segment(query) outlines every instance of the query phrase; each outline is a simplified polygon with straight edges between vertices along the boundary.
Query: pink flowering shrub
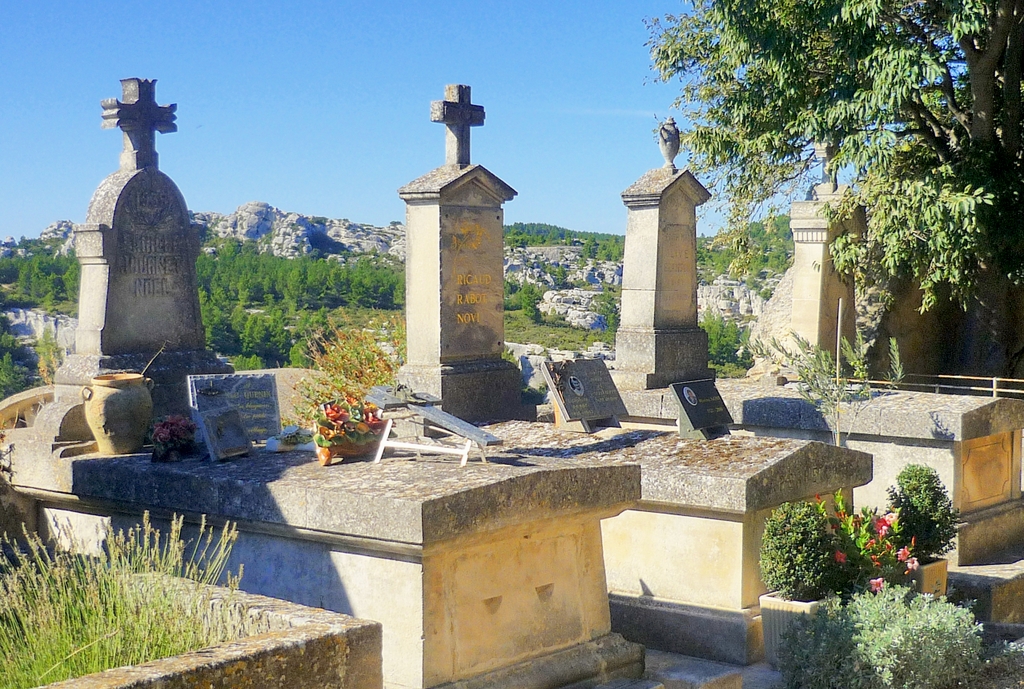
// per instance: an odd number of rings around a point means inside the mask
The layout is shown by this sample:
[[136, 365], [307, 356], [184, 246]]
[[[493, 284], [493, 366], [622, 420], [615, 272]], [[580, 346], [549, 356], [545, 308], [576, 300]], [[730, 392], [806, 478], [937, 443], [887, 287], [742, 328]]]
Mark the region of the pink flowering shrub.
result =
[[906, 583], [908, 575], [919, 566], [917, 560], [913, 555], [913, 543], [899, 547], [902, 526], [897, 512], [892, 511], [879, 515], [877, 509], [862, 508], [859, 514], [848, 512], [842, 492], [838, 490], [834, 496], [834, 513], [829, 515], [825, 502], [819, 497], [817, 501], [817, 509], [827, 520], [838, 541], [835, 558], [837, 563], [844, 568], [845, 578], [850, 588], [847, 592], [866, 589], [875, 592], [882, 590], [886, 583]]

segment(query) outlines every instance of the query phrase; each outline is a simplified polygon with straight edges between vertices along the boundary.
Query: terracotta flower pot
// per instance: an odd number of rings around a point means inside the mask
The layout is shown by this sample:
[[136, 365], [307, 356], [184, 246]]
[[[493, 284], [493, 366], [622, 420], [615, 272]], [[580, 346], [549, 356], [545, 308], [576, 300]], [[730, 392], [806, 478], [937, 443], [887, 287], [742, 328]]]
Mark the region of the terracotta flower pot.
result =
[[317, 445], [315, 451], [318, 459], [321, 465], [326, 466], [333, 464], [336, 459], [341, 460], [345, 458], [351, 458], [364, 456], [374, 451], [377, 447], [376, 443], [357, 444], [346, 442], [325, 447]]
[[794, 601], [784, 599], [774, 594], [764, 594], [759, 597], [766, 660], [773, 668], [777, 668], [778, 662], [778, 652], [781, 645], [782, 636], [800, 615], [815, 615], [822, 601]]
[[103, 454], [126, 454], [135, 452], [142, 448], [152, 415], [153, 405], [150, 392], [152, 381], [137, 373], [105, 374], [92, 378], [90, 386], [86, 386], [82, 391], [86, 421], [97, 443], [99, 452]]

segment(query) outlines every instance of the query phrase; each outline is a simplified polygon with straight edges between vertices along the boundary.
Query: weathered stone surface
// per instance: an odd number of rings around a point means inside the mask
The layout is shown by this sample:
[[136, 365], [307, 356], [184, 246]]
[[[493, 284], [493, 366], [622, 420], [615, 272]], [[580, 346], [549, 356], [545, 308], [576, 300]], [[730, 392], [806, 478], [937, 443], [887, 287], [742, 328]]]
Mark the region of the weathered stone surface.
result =
[[254, 457], [220, 464], [191, 460], [173, 464], [152, 463], [147, 456], [101, 457], [89, 456], [68, 462], [74, 494], [168, 509], [221, 515], [228, 518], [283, 523], [298, 527], [420, 545], [540, 518], [544, 514], [620, 507], [639, 498], [638, 466], [578, 466], [572, 462], [518, 463], [511, 457], [502, 465], [496, 456], [490, 464], [472, 463], [463, 468], [452, 462], [389, 460], [377, 465], [367, 461], [346, 462], [334, 470], [324, 470], [309, 452], [269, 453], [260, 451]]
[[231, 688], [283, 686], [282, 679], [287, 677], [287, 687], [297, 689], [380, 689], [383, 685], [381, 670], [381, 627], [379, 623], [256, 595], [210, 586], [213, 605], [226, 605], [243, 636], [236, 640], [173, 657], [106, 671], [48, 685], [52, 689], [172, 689], [198, 686]]
[[[900, 391], [876, 391], [875, 396], [865, 403], [854, 402], [844, 407], [843, 432], [851, 431], [855, 434], [864, 434], [949, 441], [981, 437], [1024, 428], [1024, 401], [1008, 398], [996, 398]], [[741, 380], [720, 380], [717, 385], [738, 426], [762, 426], [806, 430], [828, 430], [829, 423], [811, 404], [803, 400], [793, 385], [773, 389], [769, 392], [763, 387]]]
[[681, 439], [674, 432], [634, 431], [601, 441], [571, 433], [537, 429], [538, 425], [515, 421], [489, 426], [489, 430], [503, 439], [511, 452], [540, 461], [543, 456], [580, 465], [638, 463], [643, 467], [642, 500], [689, 507], [739, 512], [755, 511], [820, 492], [830, 492], [835, 486], [864, 483], [871, 479], [871, 456], [865, 453], [839, 449], [812, 441], [774, 438], [725, 437], [709, 441]]

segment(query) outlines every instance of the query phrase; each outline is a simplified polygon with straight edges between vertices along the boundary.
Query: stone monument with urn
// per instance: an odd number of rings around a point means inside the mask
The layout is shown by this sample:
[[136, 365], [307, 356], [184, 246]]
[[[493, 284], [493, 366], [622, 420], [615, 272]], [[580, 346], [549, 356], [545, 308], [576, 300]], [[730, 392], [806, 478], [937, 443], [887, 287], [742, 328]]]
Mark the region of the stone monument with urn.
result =
[[[708, 339], [697, 323], [696, 208], [710, 198], [710, 194], [690, 172], [677, 170], [673, 161], [679, 150], [679, 131], [671, 117], [658, 129], [659, 145], [666, 162], [662, 167], [650, 170], [621, 194], [628, 211], [624, 258], [620, 325], [616, 338], [616, 365], [611, 375], [620, 391], [642, 391], [664, 387], [674, 382], [714, 377], [708, 366]], [[660, 414], [629, 408], [632, 415], [655, 416]], [[632, 407], [629, 395], [623, 394], [627, 407]]]
[[484, 107], [471, 103], [469, 85], [447, 85], [444, 99], [431, 104], [431, 121], [446, 124], [446, 164], [398, 189], [407, 209], [406, 306], [408, 339], [407, 362], [399, 371], [399, 381], [415, 390], [441, 397], [443, 410], [467, 420], [506, 419], [521, 414], [519, 370], [501, 357], [504, 350], [503, 203], [514, 198], [517, 192], [481, 165], [470, 164], [470, 127], [484, 125]]
[[191, 223], [186, 202], [174, 182], [159, 170], [154, 134], [175, 132], [176, 105], [158, 106], [155, 99], [155, 80], [132, 78], [122, 80], [123, 98], [103, 100], [103, 128], [121, 128], [125, 145], [120, 157], [120, 169], [101, 182], [90, 203], [86, 223], [75, 231], [76, 252], [82, 268], [76, 353], [66, 359], [55, 375], [55, 403], [81, 404], [83, 387], [99, 375], [144, 371], [153, 381], [154, 414], [188, 413], [186, 377], [190, 374], [228, 373], [233, 369], [207, 350], [199, 305], [195, 263], [200, 247], [199, 227]]

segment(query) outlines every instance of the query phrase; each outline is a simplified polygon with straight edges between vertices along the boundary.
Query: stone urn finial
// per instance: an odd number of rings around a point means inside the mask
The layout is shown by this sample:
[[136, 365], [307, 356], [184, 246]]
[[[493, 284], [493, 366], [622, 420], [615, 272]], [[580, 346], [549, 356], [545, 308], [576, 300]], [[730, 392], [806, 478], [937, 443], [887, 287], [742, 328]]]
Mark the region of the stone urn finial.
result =
[[659, 128], [659, 146], [662, 154], [666, 162], [663, 167], [671, 170], [675, 172], [676, 168], [673, 161], [678, 154], [680, 146], [680, 134], [673, 118], [669, 117]]

